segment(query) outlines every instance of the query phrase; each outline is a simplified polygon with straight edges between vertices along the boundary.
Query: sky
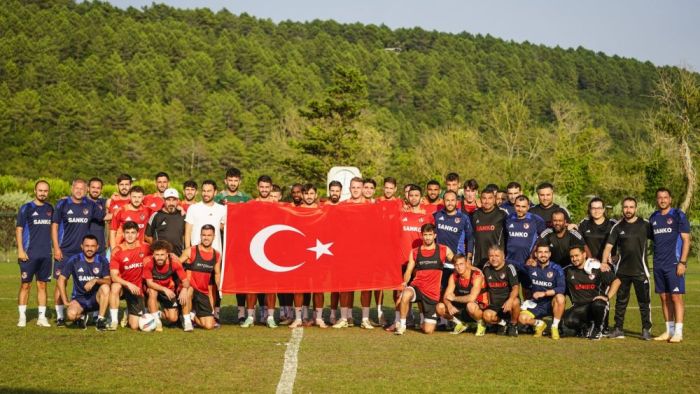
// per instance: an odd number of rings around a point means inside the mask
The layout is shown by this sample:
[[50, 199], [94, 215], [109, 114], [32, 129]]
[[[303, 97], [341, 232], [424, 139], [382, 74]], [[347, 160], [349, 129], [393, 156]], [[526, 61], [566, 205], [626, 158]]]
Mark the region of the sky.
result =
[[[588, 0], [584, 1], [562, 0], [493, 0], [489, 1], [459, 0], [363, 0], [342, 1], [328, 0], [158, 0], [163, 3], [179, 8], [209, 8], [215, 11], [225, 8], [236, 14], [245, 12], [258, 18], [268, 18], [275, 22], [286, 20], [303, 21], [332, 19], [342, 23], [384, 24], [392, 28], [413, 27], [455, 33], [466, 31], [473, 34], [488, 34], [502, 39], [569, 48], [582, 47], [612, 55], [634, 58], [660, 65], [676, 65], [700, 71], [700, 0]], [[108, 0], [111, 4], [123, 8], [130, 6], [139, 8], [150, 5], [153, 0]]]

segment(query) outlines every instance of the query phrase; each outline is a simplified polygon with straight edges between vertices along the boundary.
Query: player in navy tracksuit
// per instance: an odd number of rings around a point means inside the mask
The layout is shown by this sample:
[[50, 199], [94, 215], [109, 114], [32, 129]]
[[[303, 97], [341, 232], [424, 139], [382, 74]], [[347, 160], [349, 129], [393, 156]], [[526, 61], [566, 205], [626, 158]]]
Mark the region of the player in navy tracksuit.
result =
[[563, 314], [565, 306], [565, 280], [562, 268], [558, 265], [550, 261], [551, 253], [549, 243], [539, 241], [535, 251], [536, 265], [527, 264], [526, 267], [531, 284], [532, 297], [523, 302], [519, 319], [521, 324], [535, 327], [535, 337], [540, 337], [546, 327], [546, 323], [540, 319], [546, 316], [553, 316], [551, 332], [552, 339], [559, 339], [559, 333], [558, 326]]
[[653, 268], [654, 272], [655, 292], [661, 296], [662, 309], [666, 324], [666, 332], [653, 339], [663, 341], [678, 342], [682, 340], [684, 309], [683, 295], [685, 291], [685, 275], [687, 260], [690, 249], [690, 227], [685, 213], [678, 209], [671, 207], [671, 194], [668, 189], [660, 188], [656, 192], [657, 206], [658, 210], [650, 216], [649, 221], [651, 225], [654, 249]]
[[[105, 219], [105, 209], [86, 197], [87, 183], [81, 179], [77, 179], [72, 182], [71, 195], [58, 201], [53, 212], [51, 234], [52, 238], [54, 258], [54, 275], [55, 279], [60, 275], [63, 263], [73, 256], [81, 252], [81, 245], [83, 237], [89, 233], [91, 221]], [[63, 306], [57, 286], [54, 293], [57, 316], [57, 326], [64, 326]]]
[[49, 184], [42, 180], [36, 183], [34, 188], [35, 196], [34, 200], [21, 206], [17, 214], [16, 227], [16, 233], [18, 256], [21, 280], [21, 285], [18, 300], [19, 319], [18, 326], [22, 327], [26, 326], [26, 308], [32, 281], [35, 276], [37, 283], [38, 313], [37, 326], [50, 327], [45, 314], [47, 299], [46, 285], [51, 279], [51, 220], [53, 213], [53, 206], [47, 202], [49, 191]]
[[[433, 214], [437, 237], [437, 243], [446, 246], [456, 254], [462, 254], [466, 256], [470, 259], [473, 248], [473, 234], [470, 220], [468, 215], [457, 209], [457, 193], [447, 190], [443, 197], [444, 209], [437, 211]], [[447, 283], [450, 276], [454, 271], [454, 265], [450, 262], [444, 263], [441, 286], [442, 292], [447, 287]]]
[[529, 277], [525, 269], [525, 264], [527, 260], [531, 258], [532, 253], [541, 233], [547, 229], [543, 219], [537, 215], [529, 213], [530, 203], [529, 199], [525, 196], [520, 195], [515, 199], [515, 213], [509, 216], [506, 220], [506, 262], [513, 265], [517, 270], [520, 283], [526, 289], [530, 288]]

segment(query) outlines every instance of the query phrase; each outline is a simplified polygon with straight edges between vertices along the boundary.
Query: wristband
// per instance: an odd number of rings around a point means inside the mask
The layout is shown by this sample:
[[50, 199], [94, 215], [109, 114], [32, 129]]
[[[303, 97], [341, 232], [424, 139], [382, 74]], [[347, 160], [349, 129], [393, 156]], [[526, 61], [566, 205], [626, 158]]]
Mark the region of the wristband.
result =
[[687, 261], [679, 261], [679, 264], [686, 265], [687, 267]]

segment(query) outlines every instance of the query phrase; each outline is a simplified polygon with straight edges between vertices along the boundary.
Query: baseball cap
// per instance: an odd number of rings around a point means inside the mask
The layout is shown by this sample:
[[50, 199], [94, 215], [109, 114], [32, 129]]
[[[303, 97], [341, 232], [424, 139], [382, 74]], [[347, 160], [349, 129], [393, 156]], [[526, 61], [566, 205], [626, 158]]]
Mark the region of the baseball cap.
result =
[[170, 188], [166, 189], [163, 195], [165, 199], [173, 197], [174, 198], [179, 199], [179, 194], [177, 190], [173, 188]]

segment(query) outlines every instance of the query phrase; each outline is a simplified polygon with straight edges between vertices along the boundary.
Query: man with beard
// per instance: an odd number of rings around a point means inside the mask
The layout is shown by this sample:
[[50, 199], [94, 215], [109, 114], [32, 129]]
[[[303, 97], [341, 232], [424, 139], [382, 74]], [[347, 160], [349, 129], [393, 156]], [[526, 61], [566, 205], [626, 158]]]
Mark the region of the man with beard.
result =
[[[220, 282], [221, 268], [221, 253], [212, 246], [216, 235], [219, 231], [218, 227], [207, 223], [201, 226], [198, 233], [198, 244], [185, 249], [180, 259], [187, 272], [187, 276], [190, 286], [182, 291], [186, 298], [182, 303], [183, 323], [183, 330], [188, 333], [193, 331], [192, 320], [201, 328], [208, 330], [218, 327], [214, 315], [214, 295], [217, 286]], [[213, 192], [209, 198], [213, 204]]]
[[[328, 183], [328, 199], [324, 203], [324, 205], [337, 205], [340, 203], [340, 199], [342, 191], [342, 183], [338, 181], [334, 180]], [[336, 310], [338, 309], [340, 298], [340, 292], [332, 292], [330, 299], [330, 321], [331, 325], [335, 325], [337, 323], [336, 318]]]
[[398, 198], [396, 196], [397, 188], [397, 182], [395, 178], [391, 177], [386, 177], [383, 181], [383, 195], [378, 198], [379, 201], [392, 201]]
[[608, 219], [605, 212], [605, 206], [603, 200], [597, 197], [593, 197], [588, 204], [588, 216], [581, 221], [578, 226], [578, 231], [581, 235], [586, 245], [586, 252], [588, 256], [602, 262], [602, 255], [609, 234], [611, 229], [617, 221], [613, 219]]
[[26, 310], [32, 281], [36, 276], [37, 288], [38, 314], [37, 326], [44, 327], [50, 327], [46, 314], [47, 294], [47, 284], [51, 279], [52, 264], [51, 255], [51, 220], [53, 213], [53, 206], [48, 203], [48, 198], [50, 187], [47, 181], [41, 180], [35, 183], [34, 191], [35, 199], [21, 206], [18, 212], [16, 222], [16, 240], [21, 283], [18, 298], [19, 321], [17, 327], [26, 327]]
[[[463, 199], [461, 202], [461, 210], [470, 215], [474, 212], [481, 206], [480, 202], [477, 198], [478, 188], [479, 187], [477, 181], [474, 179], [469, 179], [464, 183], [463, 192]], [[495, 202], [495, 195], [494, 197], [494, 204]]]
[[179, 205], [182, 212], [183, 212], [185, 216], [189, 207], [196, 203], [197, 187], [197, 183], [193, 180], [184, 181], [183, 188], [184, 199], [179, 201]]
[[[644, 219], [640, 218], [636, 215], [637, 205], [636, 199], [632, 197], [627, 197], [622, 201], [623, 219], [613, 226], [603, 253], [603, 263], [612, 264], [611, 255], [613, 248], [617, 247], [619, 259], [616, 270], [616, 278], [620, 280], [620, 284], [616, 299], [615, 310], [615, 328], [609, 333], [609, 338], [620, 339], [624, 338], [623, 328], [625, 315], [630, 296], [630, 288], [634, 285], [642, 322], [642, 329], [641, 340], [651, 340], [651, 307], [649, 275], [646, 257], [647, 242], [651, 236], [651, 225]], [[601, 270], [605, 271], [610, 267], [602, 266]]]
[[185, 219], [177, 208], [179, 204], [179, 193], [174, 188], [168, 188], [163, 194], [165, 201], [163, 208], [159, 211], [152, 214], [147, 225], [145, 235], [145, 239], [147, 243], [151, 244], [155, 241], [160, 240], [168, 241], [172, 248], [172, 252], [179, 256], [182, 252], [184, 244], [185, 223]]
[[501, 327], [498, 332], [499, 335], [518, 336], [517, 324], [518, 324], [520, 312], [520, 300], [519, 296], [520, 290], [517, 271], [512, 264], [506, 263], [503, 251], [496, 246], [492, 246], [489, 250], [489, 263], [483, 269], [484, 278], [489, 297], [489, 306], [483, 313], [483, 319], [486, 324], [497, 324]]
[[474, 233], [474, 244], [473, 263], [475, 267], [481, 269], [488, 260], [488, 251], [490, 247], [496, 245], [505, 251], [505, 221], [507, 213], [495, 205], [495, 191], [491, 189], [487, 188], [480, 193], [481, 207], [472, 213], [471, 218], [471, 223]]
[[113, 215], [110, 227], [110, 247], [113, 248], [120, 244], [123, 238], [122, 227], [125, 222], [135, 222], [138, 226], [139, 231], [138, 236], [140, 241], [144, 243], [145, 237], [145, 228], [151, 213], [149, 209], [143, 205], [144, 193], [144, 189], [140, 186], [136, 185], [129, 190], [130, 203], [124, 206]]
[[554, 187], [551, 183], [545, 182], [537, 186], [536, 190], [538, 197], [539, 203], [530, 209], [530, 212], [539, 216], [543, 219], [547, 227], [552, 228], [552, 214], [556, 211], [561, 210], [564, 214], [566, 223], [570, 223], [570, 215], [565, 209], [554, 203]]
[[115, 214], [117, 210], [129, 204], [130, 202], [129, 192], [130, 192], [132, 185], [132, 177], [127, 174], [122, 174], [117, 177], [116, 183], [117, 187], [117, 193], [113, 194], [110, 199], [106, 203], [107, 211], [110, 216], [106, 219], [110, 221]]
[[296, 183], [291, 186], [290, 190], [291, 202], [294, 206], [301, 206], [303, 203], [303, 195], [302, 190], [303, 186], [299, 183]]
[[[98, 240], [98, 254], [105, 256], [106, 243], [105, 228], [105, 221], [111, 219], [111, 215], [106, 213], [105, 218], [100, 220], [96, 219], [91, 220], [90, 223], [89, 234], [95, 235]], [[96, 204], [100, 206], [103, 211], [107, 212], [105, 199], [101, 197], [103, 185], [103, 181], [97, 177], [93, 177], [88, 182], [88, 192], [87, 197]]]
[[426, 194], [421, 202], [425, 209], [427, 213], [431, 215], [444, 207], [443, 202], [441, 197], [440, 199], [441, 191], [441, 187], [439, 182], [435, 180], [430, 180], [426, 186]]
[[169, 177], [167, 173], [163, 172], [156, 173], [155, 180], [156, 191], [155, 193], [144, 196], [143, 205], [147, 207], [151, 212], [157, 212], [161, 210], [164, 204], [164, 199], [163, 194], [165, 190], [169, 188]]
[[526, 274], [525, 265], [526, 261], [533, 256], [537, 242], [541, 234], [546, 228], [543, 220], [537, 215], [532, 214], [528, 212], [531, 204], [528, 198], [522, 194], [516, 197], [514, 206], [515, 212], [506, 219], [506, 233], [507, 237], [506, 256], [506, 260], [514, 266], [518, 273], [519, 281], [522, 287], [526, 297], [529, 296], [529, 278]]
[[552, 213], [551, 219], [552, 221], [552, 227], [542, 232], [540, 238], [550, 244], [550, 248], [552, 252], [551, 260], [562, 268], [571, 264], [569, 250], [574, 246], [579, 246], [584, 247], [585, 244], [581, 235], [575, 230], [568, 230], [567, 225], [565, 211], [560, 210]]
[[570, 250], [570, 259], [572, 264], [564, 270], [567, 287], [567, 292], [573, 305], [566, 310], [562, 318], [563, 332], [572, 336], [583, 332], [583, 336], [598, 341], [602, 336], [603, 325], [608, 309], [608, 299], [614, 296], [614, 290], [606, 294], [607, 288], [611, 285], [614, 279], [614, 273], [610, 270], [603, 272], [597, 268], [585, 269], [586, 253], [583, 245], [573, 245]]
[[669, 190], [665, 188], [659, 188], [656, 192], [657, 211], [652, 214], [649, 220], [653, 231], [654, 255], [653, 261], [654, 269], [655, 292], [660, 295], [663, 315], [666, 323], [666, 332], [654, 339], [660, 341], [667, 340], [672, 343], [682, 342], [683, 336], [684, 301], [682, 296], [685, 292], [685, 275], [691, 240], [689, 223], [685, 213], [679, 209], [671, 207], [672, 198]]
[[460, 178], [458, 174], [453, 172], [451, 172], [446, 175], [445, 179], [446, 191], [452, 191], [456, 193], [460, 192], [459, 191], [460, 185]]
[[[69, 321], [77, 321], [80, 328], [86, 329], [88, 312], [98, 311], [98, 318], [96, 324], [96, 329], [102, 331], [107, 329], [105, 314], [109, 303], [110, 275], [109, 264], [104, 257], [96, 253], [98, 248], [97, 240], [94, 235], [88, 234], [83, 237], [81, 245], [82, 252], [67, 260], [58, 279], [58, 289], [64, 305], [68, 305], [66, 316]], [[73, 278], [72, 301], [68, 301], [66, 286], [66, 281], [71, 277]]]
[[[188, 299], [189, 280], [177, 255], [172, 252], [172, 246], [168, 241], [160, 239], [151, 245], [152, 256], [146, 257], [144, 261], [143, 276], [147, 289], [147, 309], [156, 321], [156, 331], [162, 331], [162, 323], [160, 318], [159, 303], [163, 310], [163, 315], [168, 323], [176, 323], [179, 317], [178, 304], [184, 305]], [[168, 189], [164, 194], [168, 195]]]
[[442, 301], [437, 304], [436, 310], [438, 315], [454, 323], [455, 327], [452, 334], [459, 334], [467, 330], [465, 323], [468, 318], [478, 322], [476, 336], [483, 336], [485, 332], [485, 327], [482, 320], [483, 310], [488, 307], [488, 295], [482, 272], [472, 266], [468, 259], [462, 254], [456, 254], [452, 261], [455, 270], [448, 275], [447, 286]]
[[[51, 227], [51, 237], [53, 246], [54, 262], [54, 277], [58, 279], [64, 262], [74, 255], [81, 253], [83, 237], [89, 233], [91, 220], [102, 220], [105, 216], [105, 210], [86, 197], [87, 182], [79, 178], [73, 181], [71, 188], [71, 195], [58, 201], [53, 212]], [[54, 292], [54, 297], [57, 316], [57, 327], [65, 326], [64, 317], [64, 307], [57, 286]]]
[[250, 195], [240, 190], [239, 189], [242, 177], [241, 171], [237, 168], [233, 167], [226, 170], [224, 183], [227, 188], [215, 196], [214, 201], [219, 204], [234, 203], [244, 203], [252, 199]]

